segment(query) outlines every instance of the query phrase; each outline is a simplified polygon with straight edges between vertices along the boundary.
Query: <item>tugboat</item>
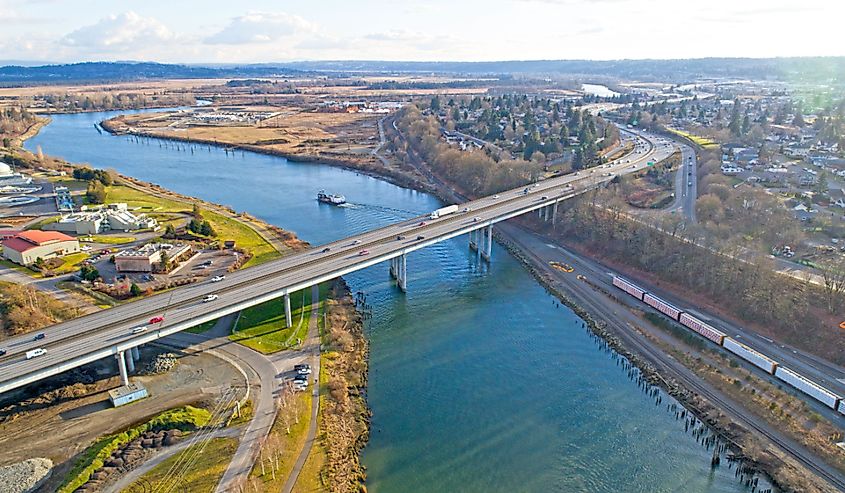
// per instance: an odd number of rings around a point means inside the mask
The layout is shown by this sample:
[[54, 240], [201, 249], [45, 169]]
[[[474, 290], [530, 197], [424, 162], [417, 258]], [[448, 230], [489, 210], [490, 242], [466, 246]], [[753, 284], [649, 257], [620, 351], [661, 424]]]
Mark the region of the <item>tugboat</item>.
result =
[[333, 194], [327, 194], [324, 190], [320, 190], [317, 195], [317, 200], [320, 202], [332, 205], [338, 205], [345, 204], [346, 200], [343, 195]]

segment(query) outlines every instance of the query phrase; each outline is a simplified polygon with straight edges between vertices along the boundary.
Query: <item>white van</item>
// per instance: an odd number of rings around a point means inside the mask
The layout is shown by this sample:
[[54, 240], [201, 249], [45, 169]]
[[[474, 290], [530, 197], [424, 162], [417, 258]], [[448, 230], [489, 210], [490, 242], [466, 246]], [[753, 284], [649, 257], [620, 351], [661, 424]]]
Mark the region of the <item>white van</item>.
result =
[[41, 348], [37, 348], [26, 352], [26, 358], [27, 360], [44, 355], [47, 352], [46, 349]]

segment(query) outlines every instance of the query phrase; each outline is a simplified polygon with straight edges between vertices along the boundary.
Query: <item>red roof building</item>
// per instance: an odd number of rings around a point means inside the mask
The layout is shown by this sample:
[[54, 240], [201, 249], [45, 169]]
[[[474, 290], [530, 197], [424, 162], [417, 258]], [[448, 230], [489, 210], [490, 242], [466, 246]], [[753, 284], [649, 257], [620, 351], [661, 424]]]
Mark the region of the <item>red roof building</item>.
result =
[[60, 232], [31, 230], [21, 232], [8, 239], [2, 241], [4, 257], [18, 264], [27, 266], [36, 262], [38, 258], [45, 259], [77, 252], [80, 250], [78, 241], [74, 238]]

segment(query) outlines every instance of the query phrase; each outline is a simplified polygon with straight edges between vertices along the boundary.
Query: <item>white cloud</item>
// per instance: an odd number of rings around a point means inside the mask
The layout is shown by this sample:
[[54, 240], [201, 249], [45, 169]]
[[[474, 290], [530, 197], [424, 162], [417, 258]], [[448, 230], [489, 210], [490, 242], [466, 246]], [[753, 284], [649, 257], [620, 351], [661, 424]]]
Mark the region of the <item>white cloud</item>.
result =
[[228, 25], [218, 32], [208, 37], [204, 41], [210, 44], [250, 44], [275, 42], [291, 36], [309, 33], [316, 33], [317, 29], [315, 25], [296, 15], [284, 13], [249, 12], [245, 15], [233, 18]]
[[95, 24], [80, 28], [66, 35], [60, 40], [61, 44], [92, 52], [125, 52], [135, 50], [143, 46], [166, 44], [174, 40], [177, 36], [162, 23], [153, 17], [143, 17], [134, 12], [130, 11], [123, 13], [109, 16], [102, 19]]

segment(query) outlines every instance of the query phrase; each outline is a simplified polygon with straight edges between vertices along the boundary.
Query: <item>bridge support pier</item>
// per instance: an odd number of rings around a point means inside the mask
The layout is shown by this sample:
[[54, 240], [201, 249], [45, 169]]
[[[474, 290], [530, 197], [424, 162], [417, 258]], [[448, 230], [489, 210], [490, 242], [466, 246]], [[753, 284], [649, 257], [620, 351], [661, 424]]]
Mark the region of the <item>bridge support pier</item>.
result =
[[556, 226], [558, 208], [559, 202], [555, 202], [553, 206], [552, 207], [552, 225], [554, 229]]
[[286, 293], [284, 296], [284, 303], [286, 322], [286, 327], [292, 327], [292, 315], [290, 301], [290, 294]]
[[129, 374], [135, 373], [135, 361], [133, 357], [132, 351], [131, 349], [124, 352], [124, 356], [127, 368]]
[[406, 254], [403, 254], [398, 257], [391, 259], [391, 273], [397, 280], [397, 285], [402, 292], [407, 292], [407, 258]]
[[123, 350], [121, 351], [115, 356], [118, 362], [118, 366], [121, 379], [123, 385], [129, 385], [129, 381], [126, 363]]
[[134, 361], [138, 361], [140, 358], [140, 354], [139, 347], [135, 346], [137, 347], [133, 347], [131, 350], [132, 357]]
[[471, 250], [477, 250], [478, 248], [478, 243], [477, 239], [479, 231], [478, 230], [474, 230], [469, 232], [469, 246]]
[[491, 261], [492, 249], [492, 242], [493, 244], [492, 233], [493, 227], [494, 226], [490, 225], [483, 229], [478, 231], [482, 234], [482, 240], [481, 257], [489, 263]]

